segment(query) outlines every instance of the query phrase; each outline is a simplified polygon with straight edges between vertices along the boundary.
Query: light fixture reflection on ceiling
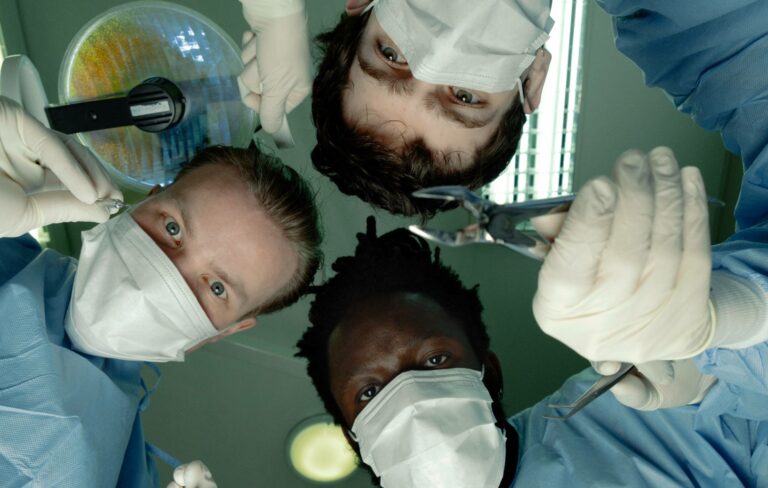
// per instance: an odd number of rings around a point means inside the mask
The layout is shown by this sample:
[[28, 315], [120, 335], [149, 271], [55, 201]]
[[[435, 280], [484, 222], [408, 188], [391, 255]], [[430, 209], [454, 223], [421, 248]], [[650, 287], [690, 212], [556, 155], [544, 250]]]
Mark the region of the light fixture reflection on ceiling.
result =
[[357, 467], [357, 457], [348, 444], [340, 427], [334, 424], [330, 416], [326, 415], [318, 415], [306, 419], [298, 424], [290, 433], [287, 444], [289, 461], [293, 468], [303, 477], [314, 482], [329, 483], [340, 481], [351, 475]]

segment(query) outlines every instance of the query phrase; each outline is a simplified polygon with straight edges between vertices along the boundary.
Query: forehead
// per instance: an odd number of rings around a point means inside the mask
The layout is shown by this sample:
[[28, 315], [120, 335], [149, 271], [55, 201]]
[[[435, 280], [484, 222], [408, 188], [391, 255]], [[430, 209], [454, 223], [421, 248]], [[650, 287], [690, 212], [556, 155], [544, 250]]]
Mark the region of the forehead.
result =
[[368, 365], [396, 358], [407, 351], [419, 347], [427, 341], [443, 339], [454, 341], [469, 348], [469, 340], [459, 320], [451, 315], [435, 301], [421, 294], [415, 293], [396, 293], [370, 297], [351, 308], [345, 315], [331, 334], [328, 346], [330, 372], [332, 377], [336, 373], [347, 376]]

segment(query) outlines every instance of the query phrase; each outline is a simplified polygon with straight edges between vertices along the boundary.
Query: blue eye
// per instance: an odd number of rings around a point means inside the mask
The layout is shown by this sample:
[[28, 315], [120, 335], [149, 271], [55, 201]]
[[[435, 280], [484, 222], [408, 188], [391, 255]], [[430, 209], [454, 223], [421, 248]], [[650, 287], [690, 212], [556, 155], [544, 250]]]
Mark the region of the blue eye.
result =
[[218, 297], [222, 298], [226, 298], [226, 289], [223, 284], [219, 281], [214, 281], [209, 284], [212, 293]]
[[181, 240], [182, 230], [179, 224], [173, 219], [169, 217], [165, 217], [164, 226], [167, 233], [174, 241], [178, 242]]
[[377, 385], [372, 385], [364, 388], [360, 395], [359, 400], [365, 402], [369, 401], [378, 394], [381, 389], [381, 387]]
[[473, 105], [481, 103], [479, 97], [470, 91], [462, 88], [452, 87], [451, 91], [455, 99], [461, 103], [469, 105]]

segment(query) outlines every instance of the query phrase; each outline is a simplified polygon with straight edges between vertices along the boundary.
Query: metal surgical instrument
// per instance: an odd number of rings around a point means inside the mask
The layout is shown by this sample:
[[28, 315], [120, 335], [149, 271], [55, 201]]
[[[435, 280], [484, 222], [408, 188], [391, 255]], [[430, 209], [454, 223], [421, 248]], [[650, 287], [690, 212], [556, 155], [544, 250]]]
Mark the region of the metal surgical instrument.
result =
[[411, 232], [426, 239], [448, 246], [459, 246], [472, 243], [494, 243], [503, 245], [534, 259], [543, 260], [550, 248], [550, 243], [534, 232], [523, 231], [518, 228], [519, 224], [538, 216], [567, 212], [570, 204], [576, 195], [570, 195], [552, 198], [499, 205], [481, 197], [461, 186], [437, 186], [416, 191], [412, 194], [418, 198], [435, 199], [459, 203], [473, 215], [476, 222], [456, 231], [446, 231], [431, 229], [416, 225], [408, 226]]
[[568, 404], [549, 404], [548, 407], [555, 409], [569, 409], [568, 413], [560, 416], [554, 415], [545, 415], [544, 418], [555, 420], [566, 420], [575, 414], [601, 395], [609, 390], [623, 379], [627, 375], [637, 370], [632, 364], [626, 363], [621, 363], [621, 366], [617, 372], [611, 375], [603, 376], [600, 378], [577, 399], [573, 402]]

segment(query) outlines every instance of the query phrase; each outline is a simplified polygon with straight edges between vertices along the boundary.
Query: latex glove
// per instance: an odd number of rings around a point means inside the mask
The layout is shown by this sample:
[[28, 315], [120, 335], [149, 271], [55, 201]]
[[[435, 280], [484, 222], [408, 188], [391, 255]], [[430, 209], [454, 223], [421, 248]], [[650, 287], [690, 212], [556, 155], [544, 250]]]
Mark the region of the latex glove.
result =
[[198, 460], [176, 467], [173, 474], [174, 480], [168, 484], [166, 488], [217, 488], [217, 484], [214, 480], [210, 471], [202, 461]]
[[281, 130], [285, 116], [301, 103], [311, 91], [312, 81], [307, 24], [304, 8], [284, 16], [269, 16], [276, 12], [266, 12], [262, 5], [264, 1], [242, 0], [244, 17], [253, 31], [243, 33], [242, 57], [245, 67], [239, 78], [242, 88], [243, 102], [259, 114], [262, 127], [267, 133], [274, 134]]
[[[674, 361], [657, 361], [636, 365], [640, 375], [632, 373], [626, 376], [617, 384], [611, 390], [617, 400], [624, 405], [639, 410], [654, 410], [662, 408], [670, 408], [699, 403], [717, 380], [716, 376], [702, 374], [691, 359]], [[617, 372], [621, 363], [613, 362], [593, 363], [594, 369], [605, 376]]]
[[661, 359], [683, 359], [701, 353], [712, 341], [715, 323], [709, 299], [711, 264], [706, 193], [699, 171], [691, 166], [680, 171], [672, 152], [666, 148], [656, 148], [647, 156], [637, 152], [628, 152], [621, 156], [615, 168], [615, 183], [605, 177], [594, 180], [579, 193], [540, 271], [538, 288], [533, 303], [534, 314], [541, 329], [588, 359], [595, 361], [613, 360], [638, 364]]
[[112, 183], [104, 168], [88, 150], [73, 139], [50, 130], [22, 110], [17, 103], [0, 96], [0, 210], [0, 237], [17, 237], [39, 227], [54, 223], [76, 221], [104, 222], [111, 216], [105, 206], [94, 202], [98, 199], [109, 198], [123, 200], [122, 194]]

